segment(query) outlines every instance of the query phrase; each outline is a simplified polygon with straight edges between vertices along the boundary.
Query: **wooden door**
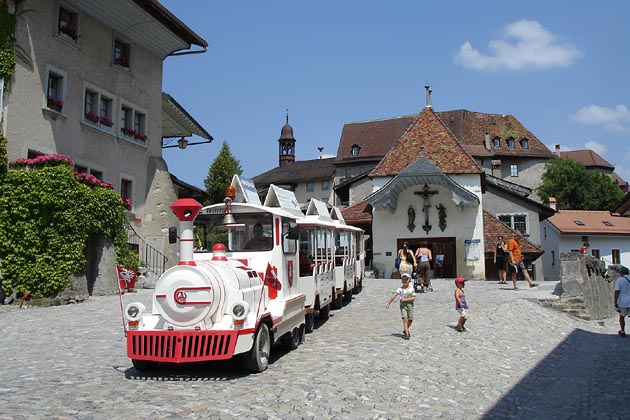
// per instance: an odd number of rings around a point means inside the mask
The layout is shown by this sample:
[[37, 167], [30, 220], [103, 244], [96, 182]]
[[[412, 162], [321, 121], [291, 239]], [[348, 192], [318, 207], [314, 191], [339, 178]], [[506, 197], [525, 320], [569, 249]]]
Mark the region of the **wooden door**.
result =
[[[431, 263], [431, 268], [433, 271], [433, 278], [452, 278], [456, 277], [457, 269], [457, 259], [455, 241], [457, 240], [453, 237], [439, 238], [427, 237], [429, 238], [401, 238], [397, 240], [397, 249], [401, 249], [404, 242], [408, 243], [410, 248], [414, 253], [423, 241], [427, 241], [427, 247], [431, 250], [433, 259]], [[438, 254], [443, 256], [443, 262], [441, 266], [437, 265]]]

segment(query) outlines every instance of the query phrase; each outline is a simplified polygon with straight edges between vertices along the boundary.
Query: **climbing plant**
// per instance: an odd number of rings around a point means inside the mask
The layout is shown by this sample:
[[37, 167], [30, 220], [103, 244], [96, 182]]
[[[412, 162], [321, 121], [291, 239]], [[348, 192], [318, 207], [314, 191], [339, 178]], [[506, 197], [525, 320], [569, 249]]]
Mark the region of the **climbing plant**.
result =
[[49, 155], [31, 159], [22, 159], [11, 163], [0, 184], [0, 269], [4, 277], [3, 285], [6, 292], [29, 293], [34, 297], [52, 296], [66, 287], [71, 275], [83, 272], [87, 265], [85, 250], [89, 239], [99, 235], [113, 239], [120, 264], [137, 268], [138, 257], [126, 244], [126, 237], [123, 225], [123, 202], [111, 184], [104, 183], [89, 175], [75, 173], [71, 159], [62, 155]]

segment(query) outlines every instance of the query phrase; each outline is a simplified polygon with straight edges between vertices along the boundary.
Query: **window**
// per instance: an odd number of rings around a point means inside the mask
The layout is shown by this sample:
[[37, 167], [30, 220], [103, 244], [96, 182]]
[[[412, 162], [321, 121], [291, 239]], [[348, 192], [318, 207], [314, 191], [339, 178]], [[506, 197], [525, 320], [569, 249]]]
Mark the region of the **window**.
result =
[[58, 23], [58, 27], [57, 32], [59, 36], [65, 39], [74, 43], [77, 43], [79, 37], [78, 32], [78, 14], [67, 9], [63, 7], [59, 7]]
[[351, 155], [354, 156], [359, 156], [360, 154], [361, 148], [360, 146], [355, 144], [355, 145], [352, 146], [351, 151]]
[[104, 91], [86, 83], [84, 87], [84, 103], [83, 122], [90, 125], [107, 131], [112, 132], [114, 123], [113, 119], [114, 103], [114, 96]]
[[508, 138], [506, 141], [507, 147], [510, 149], [514, 149], [515, 147], [515, 142], [513, 138]]
[[114, 45], [113, 60], [114, 64], [125, 69], [129, 69], [130, 65], [130, 48], [129, 44], [117, 39], [114, 41]]
[[528, 149], [529, 147], [529, 143], [527, 139], [525, 138], [524, 138], [520, 140], [520, 144], [522, 149]]
[[550, 265], [555, 266], [555, 251], [553, 250], [551, 250], [551, 254], [552, 264]]
[[120, 121], [120, 130], [123, 137], [128, 140], [133, 140], [133, 142], [144, 145], [148, 138], [146, 134], [147, 126], [147, 112], [131, 104], [121, 100], [120, 111], [119, 109]]
[[291, 225], [295, 223], [291, 219], [282, 218], [282, 230], [283, 246], [283, 250], [285, 254], [292, 254], [294, 255], [297, 250], [297, 241], [294, 239], [289, 239], [289, 234], [291, 231]]
[[579, 226], [585, 226], [585, 225], [582, 221], [578, 220], [575, 220], [574, 223]]
[[613, 226], [612, 222], [608, 221], [603, 221], [602, 223], [606, 226], [611, 227]]
[[47, 66], [47, 79], [45, 104], [47, 108], [59, 112], [63, 111], [64, 102], [66, 91], [66, 85], [67, 75], [65, 72], [51, 66]]
[[352, 169], [350, 168], [346, 168], [344, 171], [344, 175], [346, 178], [350, 178], [352, 175]]
[[510, 167], [510, 176], [513, 177], [517, 177], [518, 175], [518, 165], [516, 164], [511, 164]]
[[102, 170], [98, 170], [94, 168], [89, 166], [89, 164], [77, 164], [75, 161], [75, 172], [80, 173], [86, 174], [90, 174], [92, 175], [99, 180], [102, 181], [104, 180], [103, 172]]
[[528, 218], [526, 214], [501, 214], [497, 215], [498, 219], [512, 229], [521, 233], [522, 234], [528, 234]]
[[498, 137], [494, 137], [493, 142], [493, 144], [495, 148], [499, 148], [500, 146], [500, 138]]
[[312, 182], [307, 182], [306, 189], [307, 192], [313, 192], [314, 190], [314, 183]]
[[324, 180], [326, 181], [322, 181], [322, 190], [329, 190], [330, 186], [330, 184], [328, 180]]
[[591, 253], [594, 258], [600, 259], [600, 250], [598, 249], [593, 249], [592, 248]]
[[120, 187], [120, 194], [127, 209], [131, 209], [131, 206], [133, 202], [133, 181], [125, 178], [121, 178]]
[[620, 250], [618, 249], [612, 249], [612, 263], [615, 264], [620, 264]]

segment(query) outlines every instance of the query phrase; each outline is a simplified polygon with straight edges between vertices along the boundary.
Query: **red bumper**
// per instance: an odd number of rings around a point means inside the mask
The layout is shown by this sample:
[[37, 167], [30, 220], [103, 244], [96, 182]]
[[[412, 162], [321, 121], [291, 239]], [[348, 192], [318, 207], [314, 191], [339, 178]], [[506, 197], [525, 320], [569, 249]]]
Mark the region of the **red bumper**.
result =
[[180, 363], [227, 359], [232, 358], [238, 335], [238, 331], [201, 331], [188, 330], [184, 331], [127, 331], [127, 354], [130, 359], [172, 363]]

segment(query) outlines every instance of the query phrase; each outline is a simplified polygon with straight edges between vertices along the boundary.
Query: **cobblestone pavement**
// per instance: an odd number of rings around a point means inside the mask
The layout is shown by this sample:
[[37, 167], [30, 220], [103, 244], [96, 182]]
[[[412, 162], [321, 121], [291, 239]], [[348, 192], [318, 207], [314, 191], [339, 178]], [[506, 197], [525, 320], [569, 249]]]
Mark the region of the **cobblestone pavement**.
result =
[[[618, 338], [616, 318], [601, 322], [580, 320], [535, 304], [537, 298], [549, 297], [557, 283], [546, 283], [535, 289], [514, 290], [494, 282], [467, 282], [466, 291], [470, 304], [468, 332], [458, 333], [454, 328], [458, 316], [453, 307], [453, 280], [433, 280], [434, 292], [418, 295], [410, 341], [402, 340], [402, 325], [396, 303], [387, 311], [384, 304], [400, 280], [366, 279], [363, 291], [307, 337], [306, 342], [293, 352], [276, 351], [268, 371], [255, 375], [244, 374], [234, 362], [217, 362], [184, 366], [169, 366], [148, 374], [138, 373], [127, 358], [118, 297], [93, 297], [84, 303], [61, 307], [19, 309], [5, 306], [0, 312], [0, 350], [2, 366], [0, 380], [0, 419], [199, 419], [435, 419], [630, 419], [628, 392], [630, 388], [630, 339]], [[141, 300], [150, 304], [151, 290], [124, 295], [124, 301]]]

